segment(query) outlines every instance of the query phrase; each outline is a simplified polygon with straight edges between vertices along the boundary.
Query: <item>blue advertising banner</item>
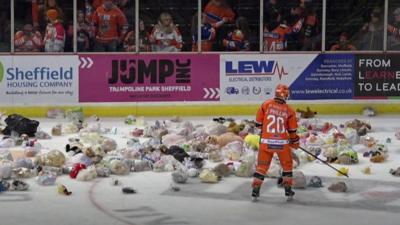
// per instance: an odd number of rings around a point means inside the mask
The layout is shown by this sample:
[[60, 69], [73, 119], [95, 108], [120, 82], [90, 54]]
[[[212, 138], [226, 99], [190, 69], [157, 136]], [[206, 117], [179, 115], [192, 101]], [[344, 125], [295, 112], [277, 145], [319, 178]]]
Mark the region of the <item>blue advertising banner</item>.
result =
[[355, 56], [352, 54], [320, 54], [310, 63], [292, 84], [290, 84], [291, 94], [290, 99], [295, 100], [331, 99], [353, 99], [353, 94], [355, 66]]

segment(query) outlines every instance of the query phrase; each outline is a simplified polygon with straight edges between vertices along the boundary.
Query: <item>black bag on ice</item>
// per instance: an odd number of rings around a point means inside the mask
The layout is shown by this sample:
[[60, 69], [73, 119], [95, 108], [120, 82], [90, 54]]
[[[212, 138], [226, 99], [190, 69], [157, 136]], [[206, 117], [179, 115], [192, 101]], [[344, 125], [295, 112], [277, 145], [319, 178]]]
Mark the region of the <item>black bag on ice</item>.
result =
[[13, 131], [19, 135], [23, 134], [27, 134], [30, 137], [34, 137], [36, 132], [39, 125], [39, 122], [35, 120], [31, 120], [20, 115], [16, 114], [13, 114], [8, 116], [5, 120], [5, 121], [7, 125], [5, 129], [1, 132], [5, 135], [11, 135]]

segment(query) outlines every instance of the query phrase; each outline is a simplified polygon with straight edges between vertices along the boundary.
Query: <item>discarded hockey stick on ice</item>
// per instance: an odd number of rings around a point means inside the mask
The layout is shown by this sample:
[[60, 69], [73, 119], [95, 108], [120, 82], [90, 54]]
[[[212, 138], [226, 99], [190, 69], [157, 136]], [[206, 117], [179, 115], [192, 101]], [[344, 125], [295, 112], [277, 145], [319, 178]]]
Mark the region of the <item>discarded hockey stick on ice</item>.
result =
[[348, 174], [344, 173], [341, 171], [337, 169], [325, 161], [319, 158], [319, 157], [305, 149], [299, 146], [299, 149], [314, 157], [316, 159], [328, 166], [337, 172], [347, 177], [348, 178], [349, 178]]

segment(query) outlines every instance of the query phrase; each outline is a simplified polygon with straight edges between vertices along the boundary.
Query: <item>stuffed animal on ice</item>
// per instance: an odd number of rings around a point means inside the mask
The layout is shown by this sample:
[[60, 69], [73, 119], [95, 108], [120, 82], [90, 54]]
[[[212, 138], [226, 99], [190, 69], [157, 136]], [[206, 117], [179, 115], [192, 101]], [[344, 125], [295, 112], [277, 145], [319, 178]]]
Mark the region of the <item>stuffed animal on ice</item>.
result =
[[387, 159], [388, 155], [388, 149], [386, 145], [382, 144], [378, 144], [376, 140], [373, 137], [367, 136], [363, 138], [362, 137], [362, 142], [365, 147], [364, 149], [361, 149], [364, 157], [370, 157], [370, 161], [376, 163], [381, 163], [385, 161]]
[[355, 129], [348, 127], [346, 127], [343, 131], [343, 133], [345, 137], [348, 141], [349, 143], [355, 145], [353, 144], [358, 144], [360, 140], [360, 137]]
[[215, 166], [213, 170], [218, 177], [226, 177], [232, 174], [232, 169], [227, 165], [223, 163], [221, 163], [216, 166]]
[[219, 180], [219, 178], [214, 171], [208, 169], [204, 169], [200, 174], [199, 177], [201, 181], [201, 182], [206, 183], [217, 183]]
[[242, 138], [246, 137], [246, 135], [251, 134], [255, 134], [259, 133], [258, 130], [260, 130], [256, 127], [256, 123], [253, 121], [244, 120], [241, 122], [245, 125], [242, 131], [239, 132], [239, 136], [243, 137]]
[[65, 115], [68, 121], [74, 123], [72, 124], [78, 125], [82, 124], [84, 120], [84, 116], [83, 109], [80, 107], [76, 107], [78, 108], [74, 108], [66, 110]]
[[328, 188], [329, 191], [337, 193], [342, 193], [347, 192], [348, 189], [346, 183], [344, 182], [338, 182], [331, 184]]
[[260, 135], [253, 134], [249, 134], [245, 136], [244, 141], [247, 145], [249, 147], [253, 149], [254, 150], [258, 150], [259, 148], [260, 139]]
[[186, 183], [187, 179], [188, 181], [189, 175], [187, 170], [183, 168], [180, 168], [178, 169], [172, 173], [171, 172], [172, 180], [176, 183], [182, 183], [180, 184]]
[[346, 122], [345, 125], [345, 127], [349, 127], [354, 129], [356, 130], [358, 135], [360, 136], [364, 136], [368, 133], [367, 132], [371, 130], [371, 125], [368, 123], [367, 122], [356, 119], [354, 119], [354, 120]]
[[305, 144], [307, 148], [312, 147], [319, 147], [323, 145], [324, 144], [325, 144], [324, 140], [317, 134], [315, 133], [311, 133], [307, 139], [306, 137], [306, 141]]
[[400, 167], [396, 168], [398, 169], [390, 169], [389, 173], [393, 175], [393, 176], [400, 177]]
[[357, 164], [359, 162], [358, 157], [358, 153], [353, 150], [349, 149], [344, 151], [343, 151], [339, 153], [338, 160], [339, 163], [342, 164], [348, 165], [353, 164]]
[[305, 111], [300, 109], [297, 109], [296, 112], [300, 113], [300, 118], [308, 119], [309, 118], [313, 118], [316, 114], [317, 116], [317, 112], [316, 111], [312, 111], [307, 105], [307, 107]]
[[339, 155], [339, 152], [336, 146], [337, 145], [331, 145], [327, 146], [324, 146], [323, 149], [323, 155], [327, 160], [327, 162], [332, 163], [336, 161]]
[[186, 142], [186, 138], [184, 136], [177, 134], [169, 134], [162, 136], [162, 143], [168, 147], [175, 145], [179, 145], [178, 146], [185, 143]]
[[234, 141], [225, 145], [221, 150], [226, 159], [234, 161], [239, 161], [240, 158], [243, 153], [244, 150], [242, 141]]
[[364, 156], [369, 156], [369, 152], [371, 152], [375, 147], [377, 143], [377, 140], [374, 138], [370, 136], [364, 136], [360, 138], [360, 142], [363, 146], [364, 147], [359, 150], [363, 153], [364, 153]]
[[299, 127], [298, 125], [297, 134], [298, 134], [300, 138], [307, 138], [309, 134], [309, 131], [307, 127], [302, 125], [300, 125]]
[[376, 148], [369, 154], [371, 154], [370, 161], [376, 163], [381, 163], [385, 161], [388, 157], [388, 149], [386, 145], [382, 144], [378, 144], [374, 147]]
[[205, 128], [205, 132], [210, 136], [218, 136], [227, 132], [227, 127], [219, 123], [214, 123], [206, 127]]
[[362, 113], [365, 117], [366, 116], [371, 117], [376, 116], [376, 111], [371, 107], [365, 107]]
[[222, 134], [219, 136], [210, 136], [207, 138], [207, 142], [210, 144], [217, 145], [220, 149], [229, 143], [236, 141], [244, 142], [243, 141], [243, 139], [239, 136], [233, 133], [229, 132]]
[[254, 161], [241, 161], [239, 166], [237, 170], [235, 171], [235, 175], [239, 177], [251, 177], [254, 173]]
[[53, 127], [52, 128], [51, 132], [52, 136], [61, 136], [62, 134], [62, 124], [58, 124]]
[[[310, 135], [305, 141], [305, 145], [308, 150], [315, 155], [320, 155], [322, 150], [322, 146], [324, 145], [324, 142], [322, 138], [316, 134], [310, 134]], [[308, 161], [312, 161], [316, 159], [315, 158], [309, 155], [308, 156]]]
[[64, 155], [61, 151], [57, 150], [51, 150], [51, 151], [45, 154], [39, 155], [35, 157], [34, 164], [37, 165], [44, 166], [61, 167], [63, 166], [66, 160]]
[[[303, 172], [299, 171], [293, 171], [293, 185], [292, 187], [296, 189], [302, 189], [306, 188], [307, 184], [306, 181], [306, 177]], [[277, 181], [278, 187], [283, 187], [283, 178], [281, 177], [279, 177]]]
[[239, 135], [240, 132], [245, 128], [245, 124], [241, 123], [242, 124], [238, 124], [235, 122], [230, 122], [228, 126], [228, 127], [227, 131], [230, 132], [235, 133], [233, 134]]

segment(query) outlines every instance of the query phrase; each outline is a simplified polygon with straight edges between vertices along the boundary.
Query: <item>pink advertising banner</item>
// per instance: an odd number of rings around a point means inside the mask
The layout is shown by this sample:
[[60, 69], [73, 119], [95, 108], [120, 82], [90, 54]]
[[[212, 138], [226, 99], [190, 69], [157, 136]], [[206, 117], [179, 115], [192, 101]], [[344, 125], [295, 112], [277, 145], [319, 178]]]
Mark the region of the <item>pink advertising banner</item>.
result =
[[103, 55], [86, 54], [78, 56], [80, 60], [79, 77], [79, 102], [153, 102], [176, 101], [219, 101], [219, 55], [215, 54], [204, 55], [190, 54], [154, 55], [141, 55], [107, 54]]

